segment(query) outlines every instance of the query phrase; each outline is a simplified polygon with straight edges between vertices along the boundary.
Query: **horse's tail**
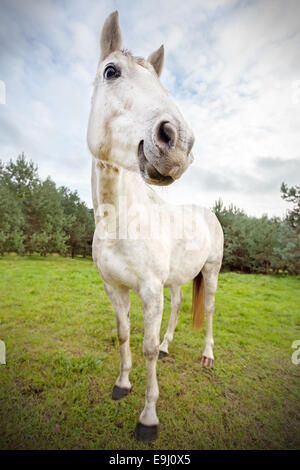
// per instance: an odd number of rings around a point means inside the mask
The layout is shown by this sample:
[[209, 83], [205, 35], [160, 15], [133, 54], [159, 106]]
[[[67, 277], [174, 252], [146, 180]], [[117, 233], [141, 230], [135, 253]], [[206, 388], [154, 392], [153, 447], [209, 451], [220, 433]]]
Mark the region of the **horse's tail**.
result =
[[199, 330], [203, 327], [204, 323], [205, 305], [205, 297], [204, 282], [203, 277], [201, 271], [193, 280], [193, 286], [192, 309], [192, 325], [194, 329]]

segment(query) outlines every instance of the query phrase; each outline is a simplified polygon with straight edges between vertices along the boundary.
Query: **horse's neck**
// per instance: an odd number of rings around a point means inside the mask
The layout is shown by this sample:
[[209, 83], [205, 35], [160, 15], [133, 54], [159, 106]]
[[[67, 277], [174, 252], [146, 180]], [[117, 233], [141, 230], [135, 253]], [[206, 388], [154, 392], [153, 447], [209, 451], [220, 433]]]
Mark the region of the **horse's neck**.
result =
[[94, 210], [95, 216], [100, 213], [99, 207], [106, 204], [113, 205], [118, 214], [119, 203], [125, 204], [129, 207], [134, 203], [145, 204], [146, 207], [154, 203], [160, 203], [162, 202], [153, 190], [145, 184], [140, 174], [126, 169], [118, 165], [93, 158], [92, 167], [92, 193]]

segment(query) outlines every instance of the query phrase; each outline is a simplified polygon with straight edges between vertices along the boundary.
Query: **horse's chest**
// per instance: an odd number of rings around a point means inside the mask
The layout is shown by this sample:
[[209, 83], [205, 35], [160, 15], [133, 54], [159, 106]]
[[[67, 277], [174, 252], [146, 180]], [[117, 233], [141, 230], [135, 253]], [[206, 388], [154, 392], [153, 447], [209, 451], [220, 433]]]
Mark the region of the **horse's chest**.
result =
[[145, 240], [100, 240], [94, 239], [93, 248], [93, 260], [103, 280], [111, 285], [120, 286], [125, 286], [132, 289], [137, 290], [144, 279], [150, 279], [155, 276], [163, 281], [167, 279], [169, 270], [169, 263], [166, 256], [161, 256], [163, 248], [160, 243], [156, 244], [152, 243], [145, 246]]

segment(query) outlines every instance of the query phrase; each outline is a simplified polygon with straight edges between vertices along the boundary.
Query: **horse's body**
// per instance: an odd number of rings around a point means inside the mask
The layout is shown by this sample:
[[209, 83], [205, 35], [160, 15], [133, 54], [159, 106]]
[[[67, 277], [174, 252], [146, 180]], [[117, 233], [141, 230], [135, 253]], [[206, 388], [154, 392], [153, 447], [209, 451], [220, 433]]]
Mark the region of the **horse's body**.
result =
[[[92, 177], [92, 192], [96, 227], [93, 243], [93, 260], [104, 282], [106, 291], [116, 312], [121, 361], [120, 373], [113, 390], [113, 399], [121, 399], [131, 391], [129, 373], [131, 366], [131, 355], [129, 345], [129, 289], [133, 289], [142, 299], [145, 325], [143, 348], [147, 366], [147, 385], [145, 406], [140, 416], [136, 432], [137, 439], [148, 442], [156, 438], [158, 422], [156, 407], [158, 392], [156, 373], [156, 358], [168, 355], [168, 344], [172, 341], [181, 302], [180, 286], [194, 279], [193, 305], [194, 325], [201, 323], [204, 309], [207, 317], [207, 333], [202, 362], [203, 366], [211, 366], [214, 358], [213, 353], [212, 321], [215, 294], [223, 250], [223, 233], [217, 218], [209, 210], [195, 206], [183, 207], [165, 204], [146, 183], [159, 184], [169, 184], [183, 173], [192, 160], [191, 149], [193, 142], [193, 136], [181, 115], [162, 88], [158, 79], [162, 65], [162, 47], [147, 60], [137, 59], [119, 50], [121, 41], [117, 12], [107, 19], [102, 32], [102, 57], [99, 65], [89, 124], [88, 141], [93, 156]], [[160, 328], [163, 310], [163, 287], [170, 287], [172, 310], [169, 326], [163, 341], [159, 347]], [[160, 214], [154, 226], [159, 236], [153, 235], [153, 214]], [[192, 224], [189, 230], [175, 231], [183, 227], [187, 219]], [[140, 210], [138, 225], [136, 207], [138, 202]], [[139, 113], [135, 122], [131, 111]], [[127, 80], [134, 76], [136, 83]], [[145, 118], [145, 106], [148, 114]]]

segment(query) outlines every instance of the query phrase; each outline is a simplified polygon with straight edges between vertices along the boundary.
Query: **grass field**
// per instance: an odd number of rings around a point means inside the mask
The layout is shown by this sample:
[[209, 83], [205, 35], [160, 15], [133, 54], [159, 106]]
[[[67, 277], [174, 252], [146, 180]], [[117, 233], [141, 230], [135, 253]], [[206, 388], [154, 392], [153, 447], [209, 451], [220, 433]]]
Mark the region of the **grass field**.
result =
[[[8, 256], [0, 259], [0, 339], [5, 340], [7, 352], [7, 365], [0, 365], [0, 449], [144, 449], [149, 447], [133, 440], [133, 432], [144, 403], [145, 383], [145, 366], [142, 351], [143, 318], [140, 301], [136, 295], [131, 294], [131, 344], [133, 359], [131, 378], [134, 391], [121, 402], [111, 401], [112, 387], [118, 374], [119, 354], [114, 314], [98, 274], [91, 260], [63, 258], [54, 256], [49, 258]], [[208, 370], [201, 367], [200, 362], [205, 332], [194, 332], [191, 328], [191, 284], [184, 287], [181, 313], [169, 357], [158, 363], [158, 376], [160, 388], [158, 411], [160, 422], [159, 436], [151, 449], [261, 449], [300, 448], [300, 365], [293, 365], [291, 361], [293, 340], [300, 339], [300, 278], [225, 273], [220, 276], [215, 318], [215, 368]], [[165, 309], [161, 337], [165, 331], [170, 311], [170, 292], [165, 290]]]

